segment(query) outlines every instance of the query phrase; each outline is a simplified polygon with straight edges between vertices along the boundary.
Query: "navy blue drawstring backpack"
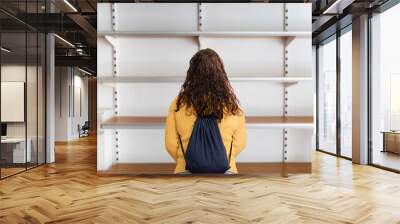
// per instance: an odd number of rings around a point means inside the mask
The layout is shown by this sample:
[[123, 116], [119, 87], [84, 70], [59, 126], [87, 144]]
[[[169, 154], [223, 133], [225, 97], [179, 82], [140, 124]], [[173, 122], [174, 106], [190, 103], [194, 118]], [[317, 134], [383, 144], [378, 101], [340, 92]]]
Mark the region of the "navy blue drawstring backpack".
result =
[[218, 125], [216, 117], [206, 116], [208, 117], [197, 117], [188, 145], [186, 152], [184, 152], [182, 142], [180, 136], [179, 137], [181, 147], [186, 163], [185, 169], [193, 173], [224, 173], [230, 169], [230, 161], [232, 149], [232, 141], [229, 154], [229, 162], [227, 158], [226, 150], [222, 140], [221, 134]]

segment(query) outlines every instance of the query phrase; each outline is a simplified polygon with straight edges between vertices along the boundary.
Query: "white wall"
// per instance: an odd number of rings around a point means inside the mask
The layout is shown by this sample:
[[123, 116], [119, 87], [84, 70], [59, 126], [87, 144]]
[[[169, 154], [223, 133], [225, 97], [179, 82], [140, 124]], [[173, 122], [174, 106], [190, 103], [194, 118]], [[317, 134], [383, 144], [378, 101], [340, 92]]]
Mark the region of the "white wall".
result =
[[82, 73], [76, 74], [75, 72], [74, 79], [74, 93], [73, 91], [74, 96], [71, 96], [74, 98], [74, 102], [70, 103], [75, 105], [72, 109], [71, 130], [71, 134], [73, 138], [77, 138], [79, 137], [79, 133], [77, 127], [78, 125], [82, 126], [86, 120], [87, 122], [88, 120], [88, 80], [87, 76], [81, 76]]
[[[36, 77], [36, 67], [14, 64], [10, 64], [6, 65], [1, 65], [1, 80], [7, 82], [22, 82], [26, 83], [26, 71], [28, 75], [29, 86], [36, 85], [36, 81], [33, 81], [30, 75], [34, 73]], [[25, 137], [25, 126], [26, 126], [25, 122], [12, 122], [7, 124], [7, 133], [8, 137]], [[27, 111], [30, 112], [36, 109], [37, 105], [35, 99], [36, 101], [36, 89], [31, 88], [27, 88], [28, 93], [27, 94], [28, 97], [27, 102], [29, 104], [35, 101], [35, 103], [30, 105], [32, 107]], [[32, 133], [32, 129], [36, 130], [36, 125], [34, 128], [32, 122], [36, 123], [36, 113], [27, 113], [29, 125], [28, 123], [28, 137], [30, 137], [29, 134]], [[3, 110], [7, 110], [7, 108], [0, 108]], [[36, 137], [36, 131], [35, 135]]]
[[[56, 85], [55, 98], [55, 139], [57, 141], [70, 141], [79, 137], [78, 128], [78, 124], [83, 125], [88, 119], [88, 78], [81, 72], [75, 68], [69, 67], [56, 67], [55, 87]], [[80, 114], [79, 106], [81, 105], [82, 112]]]
[[[1, 68], [1, 75], [2, 81], [12, 81], [25, 82], [26, 74], [26, 68], [25, 65], [11, 64], [7, 65], [2, 65]], [[26, 126], [24, 122], [11, 122], [13, 123], [8, 123], [7, 128], [7, 133], [8, 137], [25, 137], [25, 126]], [[32, 67], [29, 67], [27, 69], [31, 71]], [[2, 108], [0, 109], [4, 110], [7, 108]]]
[[[117, 76], [186, 76], [190, 58], [200, 49], [197, 37], [133, 36], [117, 36], [115, 39]], [[223, 59], [228, 76], [259, 76], [268, 77], [282, 76], [284, 72], [284, 43], [281, 37], [201, 37], [201, 48], [214, 48]], [[117, 92], [117, 108], [99, 116], [99, 123], [116, 112], [122, 116], [166, 116], [169, 104], [179, 91], [181, 83], [119, 83], [112, 86], [98, 83], [98, 109], [113, 108], [113, 89]], [[201, 4], [203, 31], [283, 31], [284, 11], [284, 4], [247, 3], [223, 4]], [[182, 4], [116, 4], [116, 31], [197, 31], [198, 15], [197, 16], [198, 5], [194, 3]], [[115, 161], [116, 144], [114, 131], [104, 130], [98, 135], [98, 170], [106, 169], [113, 162], [127, 163], [160, 162], [173, 162], [164, 149], [164, 129], [117, 130], [119, 159]], [[283, 84], [268, 82], [233, 82], [233, 87], [247, 115], [252, 116], [281, 116], [284, 104], [283, 99]], [[248, 129], [248, 146], [238, 158], [238, 162], [281, 162], [283, 145], [282, 129], [264, 129]], [[312, 76], [312, 61], [311, 38], [306, 37], [293, 39], [288, 46], [288, 76]], [[288, 116], [314, 116], [314, 81], [305, 81], [287, 88], [289, 101]], [[311, 162], [311, 154], [313, 129], [289, 129], [288, 162]], [[288, 4], [288, 30], [311, 32], [311, 4]], [[98, 78], [111, 76], [113, 71], [112, 60], [112, 46], [104, 38], [98, 37]], [[98, 3], [98, 31], [111, 31], [111, 3]]]
[[56, 67], [55, 70], [55, 141], [68, 141], [68, 134], [69, 130], [68, 130], [69, 102], [68, 104], [69, 97], [68, 92], [69, 92], [68, 88], [70, 81], [69, 82], [68, 67]]

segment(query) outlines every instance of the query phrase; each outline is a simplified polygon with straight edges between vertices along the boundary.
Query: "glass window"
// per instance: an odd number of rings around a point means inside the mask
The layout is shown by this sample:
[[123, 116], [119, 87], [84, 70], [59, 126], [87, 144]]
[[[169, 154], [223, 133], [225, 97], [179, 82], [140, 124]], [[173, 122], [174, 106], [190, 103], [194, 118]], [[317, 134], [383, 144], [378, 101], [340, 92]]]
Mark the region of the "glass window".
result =
[[380, 14], [376, 14], [372, 19], [372, 53], [371, 96], [371, 116], [372, 152], [370, 155], [373, 164], [396, 170], [400, 170], [400, 84], [400, 65], [399, 61], [400, 43], [400, 31], [394, 27], [398, 27], [398, 21], [400, 21], [400, 5], [397, 5], [392, 8]]
[[340, 124], [341, 132], [341, 145], [340, 150], [341, 156], [352, 158], [352, 34], [351, 30], [341, 35], [340, 40], [340, 116], [341, 126]]
[[27, 108], [26, 106], [27, 114], [27, 140], [29, 145], [28, 148], [30, 151], [29, 155], [30, 157], [26, 167], [30, 168], [37, 165], [37, 150], [38, 146], [37, 135], [38, 130], [37, 119], [38, 114], [37, 113], [37, 100], [38, 96], [37, 94], [38, 90], [37, 85], [38, 75], [37, 64], [38, 60], [37, 53], [37, 45], [38, 37], [36, 32], [29, 31], [27, 34], [27, 83]]
[[400, 94], [400, 73], [398, 74], [390, 74], [390, 125], [390, 130], [400, 130], [400, 102], [399, 98]]
[[[0, 39], [1, 55], [0, 59], [1, 103], [0, 109], [1, 113], [0, 174], [0, 179], [26, 170], [35, 167], [39, 164], [45, 163], [45, 60], [46, 56], [45, 49], [45, 35], [17, 20], [5, 14], [0, 12]], [[37, 13], [43, 11], [43, 1], [35, 1], [33, 2], [1, 2], [0, 6], [6, 6], [11, 7], [19, 13]]]
[[318, 49], [318, 62], [319, 66], [318, 77], [318, 92], [319, 90], [318, 97], [319, 114], [318, 129], [318, 135], [319, 137], [318, 142], [318, 146], [320, 150], [336, 154], [336, 41], [335, 39], [323, 45], [320, 45]]

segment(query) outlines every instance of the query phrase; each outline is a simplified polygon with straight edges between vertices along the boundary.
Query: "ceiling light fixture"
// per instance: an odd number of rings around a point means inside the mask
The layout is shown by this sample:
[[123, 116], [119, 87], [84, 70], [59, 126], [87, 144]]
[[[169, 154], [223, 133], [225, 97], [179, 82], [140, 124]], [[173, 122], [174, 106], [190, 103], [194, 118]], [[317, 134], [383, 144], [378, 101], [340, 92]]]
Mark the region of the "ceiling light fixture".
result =
[[68, 5], [74, 12], [78, 12], [78, 11], [68, 0], [64, 0], [64, 3]]
[[76, 51], [78, 55], [83, 55], [84, 54], [83, 49], [79, 48], [77, 48]]
[[324, 10], [322, 14], [327, 15], [327, 14], [331, 14], [335, 15], [342, 14], [344, 9], [346, 8], [354, 2], [356, 0], [337, 0], [331, 4], [328, 8]]
[[341, 0], [337, 0], [332, 4], [325, 10], [324, 11], [322, 14], [327, 14], [332, 12], [330, 12], [334, 7], [338, 6], [337, 5], [340, 1]]
[[75, 45], [65, 39], [60, 36], [56, 34], [53, 35], [58, 38], [58, 39], [62, 41], [66, 44], [73, 48], [75, 48]]
[[78, 71], [79, 70], [84, 73], [90, 76], [92, 76], [92, 73], [89, 72], [85, 70], [78, 67]]
[[10, 53], [12, 51], [4, 47], [1, 47], [1, 51], [3, 51], [7, 53]]

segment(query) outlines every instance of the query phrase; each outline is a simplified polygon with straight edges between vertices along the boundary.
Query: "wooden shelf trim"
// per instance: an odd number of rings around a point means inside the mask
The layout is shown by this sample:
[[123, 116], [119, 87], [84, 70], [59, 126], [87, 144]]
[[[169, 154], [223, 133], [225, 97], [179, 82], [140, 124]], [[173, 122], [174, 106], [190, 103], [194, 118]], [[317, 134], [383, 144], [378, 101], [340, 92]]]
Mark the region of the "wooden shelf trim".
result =
[[[248, 127], [290, 127], [309, 128], [313, 128], [313, 117], [299, 116], [290, 116], [286, 117], [274, 116], [247, 116], [246, 121]], [[158, 127], [162, 127], [165, 125], [166, 117], [159, 117], [155, 116], [151, 117], [147, 116], [115, 116], [101, 123], [101, 128], [106, 129], [144, 128]]]
[[[136, 83], [145, 82], [182, 82], [186, 79], [184, 76], [118, 76], [114, 77], [110, 76], [100, 76], [96, 79], [101, 83], [123, 83], [138, 82]], [[312, 77], [303, 76], [299, 77], [294, 76], [290, 77], [281, 77], [277, 76], [273, 77], [261, 76], [230, 76], [228, 80], [235, 82], [244, 82], [265, 81], [283, 83], [296, 83], [300, 81], [311, 81]]]
[[[98, 175], [106, 176], [115, 175], [172, 175], [176, 177], [173, 173], [176, 164], [170, 163], [115, 163], [109, 170], [97, 171]], [[282, 162], [271, 162], [263, 163], [259, 162], [253, 163], [240, 163], [240, 162], [236, 164], [240, 174], [254, 174], [259, 175], [265, 174], [278, 173], [282, 171]], [[303, 162], [287, 162], [287, 169], [288, 173], [311, 173], [311, 163]], [[217, 174], [194, 174], [192, 175], [205, 176], [224, 176], [229, 177], [229, 175]]]
[[294, 32], [286, 31], [98, 31], [97, 34], [98, 37], [113, 36], [152, 36], [175, 37], [303, 37], [307, 38], [312, 36], [311, 32], [293, 31]]

